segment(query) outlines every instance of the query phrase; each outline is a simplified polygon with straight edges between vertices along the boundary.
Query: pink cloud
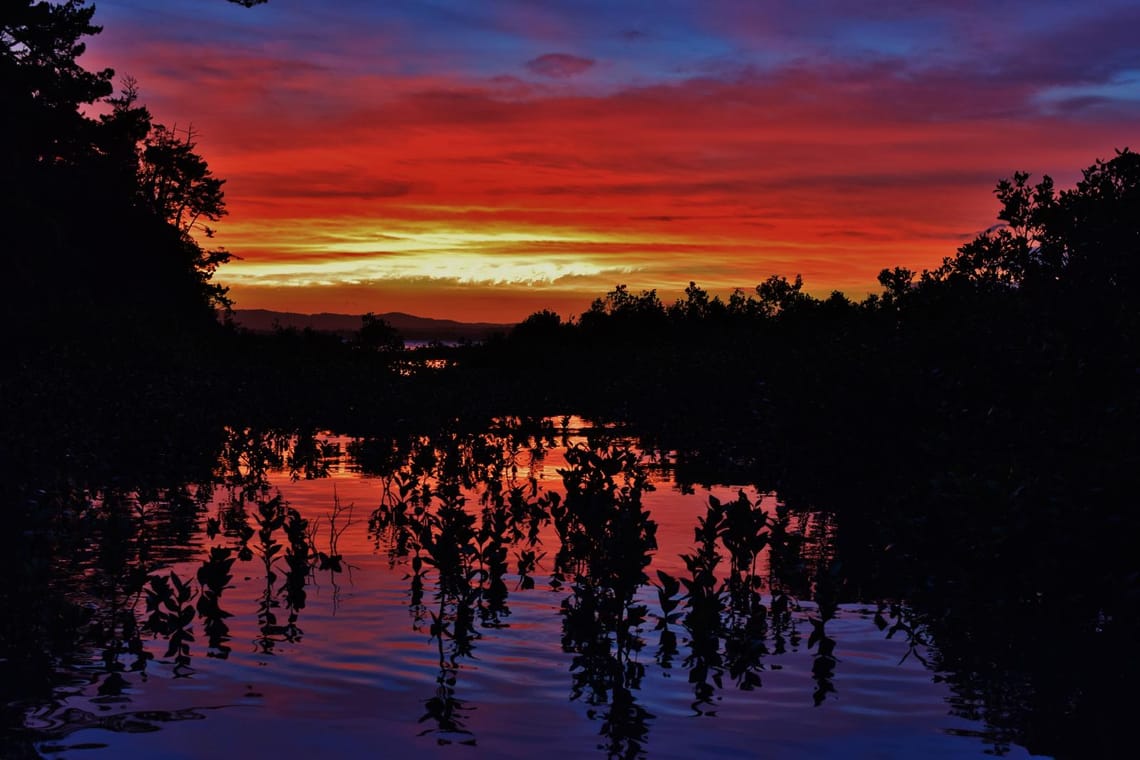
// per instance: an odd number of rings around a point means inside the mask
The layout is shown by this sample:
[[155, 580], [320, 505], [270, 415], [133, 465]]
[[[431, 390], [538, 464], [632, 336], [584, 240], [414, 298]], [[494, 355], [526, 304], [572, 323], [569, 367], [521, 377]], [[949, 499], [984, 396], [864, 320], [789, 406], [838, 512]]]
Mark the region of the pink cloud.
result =
[[527, 62], [526, 67], [532, 72], [542, 76], [553, 78], [566, 78], [578, 75], [593, 67], [595, 63], [594, 59], [559, 53], [553, 53], [540, 56]]

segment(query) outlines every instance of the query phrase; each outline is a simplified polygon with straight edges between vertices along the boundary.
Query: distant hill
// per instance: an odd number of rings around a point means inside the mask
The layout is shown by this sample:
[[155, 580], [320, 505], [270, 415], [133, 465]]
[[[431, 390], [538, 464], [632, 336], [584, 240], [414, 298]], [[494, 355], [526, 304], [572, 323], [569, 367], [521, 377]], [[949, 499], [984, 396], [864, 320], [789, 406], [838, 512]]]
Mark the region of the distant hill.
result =
[[[234, 309], [233, 314], [235, 322], [246, 329], [259, 332], [273, 331], [276, 327], [304, 329], [348, 335], [359, 330], [362, 323], [362, 315], [328, 313], [306, 314], [258, 309]], [[400, 312], [389, 312], [375, 315], [393, 326], [407, 341], [439, 341], [481, 340], [496, 332], [508, 332], [513, 325], [493, 323], [469, 323], [450, 320], [419, 317]]]

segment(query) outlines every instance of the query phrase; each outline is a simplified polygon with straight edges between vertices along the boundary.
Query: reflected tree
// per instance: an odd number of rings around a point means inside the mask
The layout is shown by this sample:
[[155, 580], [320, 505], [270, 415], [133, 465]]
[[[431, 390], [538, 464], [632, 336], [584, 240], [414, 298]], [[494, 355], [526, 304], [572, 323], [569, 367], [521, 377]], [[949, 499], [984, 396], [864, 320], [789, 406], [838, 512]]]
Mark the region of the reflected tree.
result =
[[623, 444], [591, 440], [567, 449], [564, 456], [569, 467], [559, 470], [566, 492], [565, 500], [552, 505], [551, 512], [561, 543], [556, 559], [552, 587], [568, 586], [570, 594], [562, 603], [563, 628], [562, 649], [573, 654], [571, 699], [584, 699], [589, 706], [588, 716], [602, 721], [600, 732], [606, 742], [600, 748], [610, 757], [643, 757], [653, 715], [637, 702], [636, 695], [646, 671], [637, 656], [645, 645], [640, 633], [647, 616], [647, 606], [636, 599], [638, 591], [647, 581], [646, 569], [656, 548], [656, 524], [642, 505], [642, 493], [653, 488], [637, 453]]
[[[387, 469], [379, 504], [370, 517], [369, 529], [378, 545], [386, 545], [390, 562], [408, 561], [409, 603], [415, 629], [426, 630], [437, 648], [439, 666], [435, 696], [425, 701], [424, 721], [434, 726], [424, 731], [443, 743], [475, 743], [463, 719], [468, 708], [455, 694], [462, 659], [471, 657], [482, 630], [504, 627], [509, 616], [507, 575], [511, 547], [519, 558], [519, 587], [534, 587], [530, 576], [539, 558], [539, 531], [560, 499], [556, 494], [541, 494], [532, 469], [545, 453], [543, 435], [524, 433], [519, 419], [501, 420], [490, 432], [467, 435], [449, 432], [437, 438], [417, 437], [404, 446], [394, 442], [356, 442], [352, 450], [366, 452]], [[519, 483], [520, 459], [526, 449], [529, 475], [525, 483]], [[478, 493], [478, 510], [469, 507], [467, 492]]]

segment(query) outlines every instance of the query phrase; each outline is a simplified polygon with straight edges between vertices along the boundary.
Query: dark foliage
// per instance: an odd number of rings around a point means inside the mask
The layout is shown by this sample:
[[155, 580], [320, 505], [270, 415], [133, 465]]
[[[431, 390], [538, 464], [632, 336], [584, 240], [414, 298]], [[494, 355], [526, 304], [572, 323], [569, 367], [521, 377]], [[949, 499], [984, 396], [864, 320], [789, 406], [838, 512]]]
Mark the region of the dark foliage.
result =
[[[0, 458], [8, 469], [0, 494], [13, 523], [2, 546], [14, 579], [0, 591], [3, 608], [28, 610], [0, 627], [4, 684], [30, 683], [50, 697], [53, 654], [97, 641], [106, 664], [99, 687], [111, 696], [147, 664], [142, 636], [162, 636], [180, 675], [192, 672], [190, 619], [200, 615], [210, 657], [225, 657], [229, 632], [221, 599], [234, 562], [260, 558], [266, 583], [259, 612], [259, 648], [299, 639], [307, 573], [344, 570], [334, 544], [317, 553], [298, 514], [259, 491], [260, 482], [236, 484], [258, 509], [251, 519], [236, 507], [209, 527], [225, 538], [191, 580], [155, 572], [130, 495], [160, 488], [174, 505], [168, 525], [188, 536], [202, 505], [179, 489], [206, 480], [219, 451], [255, 475], [287, 460], [252, 430], [269, 426], [365, 433], [358, 452], [395, 490], [373, 517], [373, 529], [393, 536], [393, 557], [411, 557], [413, 613], [439, 649], [439, 688], [423, 716], [443, 734], [464, 736], [464, 703], [455, 697], [459, 660], [472, 655], [479, 633], [508, 617], [508, 558], [514, 549], [520, 590], [534, 587], [537, 525], [552, 520], [561, 541], [553, 580], [571, 593], [563, 606], [565, 650], [574, 654], [573, 693], [596, 706], [610, 754], [637, 755], [653, 717], [636, 704], [646, 607], [637, 598], [654, 545], [653, 522], [640, 508], [641, 474], [635, 453], [609, 441], [569, 450], [565, 502], [507, 479], [489, 491], [478, 515], [464, 508], [464, 488], [499, 481], [511, 458], [489, 457], [498, 443], [464, 436], [493, 416], [513, 420], [572, 412], [628, 426], [648, 450], [677, 452], [667, 462], [679, 484], [749, 482], [827, 514], [812, 557], [789, 535], [787, 514], [770, 517], [746, 500], [712, 504], [696, 530], [685, 579], [661, 576], [658, 661], [665, 668], [684, 651], [697, 713], [707, 711], [726, 672], [742, 688], [758, 688], [762, 659], [796, 639], [788, 614], [795, 595], [817, 602], [809, 623], [817, 704], [829, 698], [838, 662], [828, 625], [841, 598], [877, 604], [887, 633], [936, 643], [933, 665], [961, 697], [957, 710], [982, 717], [1005, 740], [1061, 756], [1112, 755], [1127, 724], [1138, 667], [1140, 572], [1133, 546], [1140, 524], [1132, 499], [1140, 486], [1140, 155], [1124, 150], [1089, 167], [1072, 190], [1019, 173], [997, 185], [1000, 223], [930, 271], [883, 270], [881, 294], [860, 301], [809, 296], [801, 279], [775, 275], [722, 301], [692, 283], [673, 305], [620, 284], [575, 321], [542, 311], [484, 345], [406, 352], [391, 326], [368, 315], [354, 341], [315, 332], [242, 333], [217, 322], [227, 296], [211, 277], [229, 254], [201, 247], [225, 209], [221, 182], [195, 150], [194, 133], [153, 123], [130, 79], [113, 98], [112, 71], [88, 72], [77, 63], [86, 36], [99, 31], [86, 4], [15, 1], [0, 9], [0, 223], [5, 231], [8, 292], [2, 306]], [[51, 591], [50, 564], [78, 548], [97, 553], [100, 608], [92, 619]], [[320, 448], [308, 432], [290, 455], [299, 473], [320, 465]], [[1078, 667], [1056, 664], [1058, 644], [1085, 654]], [[766, 546], [776, 581], [758, 576], [752, 564]], [[146, 598], [145, 621], [124, 600]], [[408, 443], [443, 429], [437, 445]]]

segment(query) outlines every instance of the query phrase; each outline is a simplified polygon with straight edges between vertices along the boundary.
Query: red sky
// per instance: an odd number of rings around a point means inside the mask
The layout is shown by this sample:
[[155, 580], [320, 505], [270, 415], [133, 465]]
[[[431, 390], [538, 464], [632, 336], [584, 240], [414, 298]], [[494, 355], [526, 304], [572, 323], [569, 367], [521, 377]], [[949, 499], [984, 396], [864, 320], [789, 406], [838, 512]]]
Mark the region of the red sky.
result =
[[872, 15], [851, 13], [848, 3], [820, 0], [796, 5], [728, 0], [640, 2], [316, 2], [279, 0], [248, 10], [221, 0], [156, 4], [134, 0], [98, 3], [104, 33], [91, 41], [86, 62], [134, 76], [158, 122], [194, 127], [200, 149], [225, 185], [229, 214], [218, 226], [217, 242], [241, 258], [218, 271], [239, 308], [346, 312], [393, 311], [470, 320], [516, 321], [543, 307], [573, 316], [618, 282], [676, 299], [690, 279], [722, 296], [737, 287], [749, 290], [770, 274], [801, 275], [817, 296], [838, 288], [855, 298], [877, 289], [875, 275], [886, 266], [931, 267], [995, 220], [994, 182], [1020, 168], [1072, 184], [1083, 167], [1135, 141], [1140, 115], [1139, 9], [1133, 2], [1109, 3], [883, 3]]

